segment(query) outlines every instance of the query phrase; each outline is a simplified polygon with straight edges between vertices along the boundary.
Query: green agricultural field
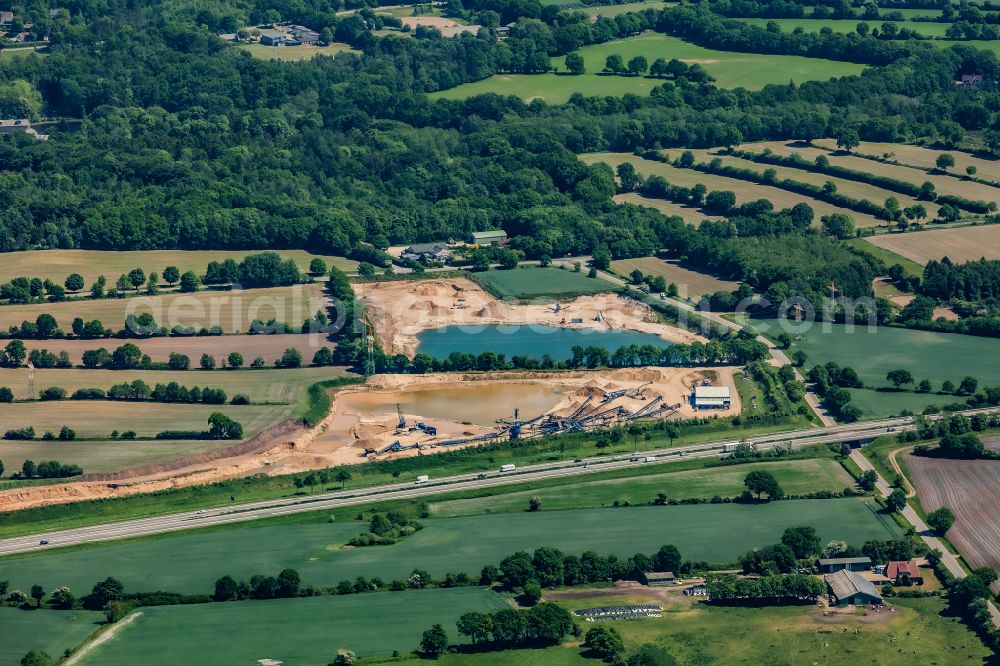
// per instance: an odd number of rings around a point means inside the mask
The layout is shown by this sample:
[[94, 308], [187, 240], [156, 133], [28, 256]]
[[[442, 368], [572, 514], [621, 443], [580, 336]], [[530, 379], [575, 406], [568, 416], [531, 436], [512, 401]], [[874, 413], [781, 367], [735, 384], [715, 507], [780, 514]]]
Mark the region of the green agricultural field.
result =
[[[135, 431], [139, 437], [152, 437], [164, 430], [206, 430], [208, 416], [215, 411], [222, 412], [243, 424], [245, 436], [250, 436], [290, 415], [293, 409], [290, 405], [249, 405], [245, 406], [188, 404], [146, 403], [141, 404], [110, 401], [65, 401], [57, 403], [36, 401], [4, 405], [0, 412], [0, 432], [32, 426], [39, 438], [47, 431], [58, 433], [63, 425], [73, 428], [79, 438], [107, 439], [112, 430]], [[0, 460], [5, 445], [7, 441], [0, 441]], [[39, 458], [45, 457], [41, 447]]]
[[586, 273], [552, 267], [542, 268], [534, 266], [507, 270], [495, 270], [473, 274], [474, 279], [504, 298], [566, 297], [584, 294], [603, 293], [615, 290], [607, 282], [587, 277]]
[[941, 39], [930, 42], [930, 43], [941, 48], [949, 48], [953, 46], [958, 46], [971, 47], [982, 50], [991, 51], [996, 54], [1000, 55], [1000, 40], [953, 40]]
[[657, 257], [642, 257], [644, 258], [626, 259], [612, 262], [613, 271], [626, 276], [633, 270], [639, 269], [644, 275], [655, 276], [662, 276], [668, 284], [672, 283], [678, 286], [680, 296], [697, 299], [704, 295], [719, 291], [734, 291], [738, 286], [737, 282], [722, 280], [711, 275], [682, 266], [678, 261], [661, 259]]
[[[317, 367], [298, 368], [228, 371], [224, 370], [206, 371], [112, 370], [80, 369], [51, 369], [37, 370], [35, 374], [35, 390], [41, 391], [50, 386], [63, 387], [69, 394], [80, 388], [95, 388], [108, 389], [111, 385], [140, 380], [152, 387], [159, 383], [177, 382], [182, 385], [224, 389], [230, 398], [237, 394], [247, 395], [254, 403], [294, 404], [309, 385], [321, 381], [346, 376], [343, 368]], [[11, 387], [17, 400], [27, 399], [26, 369], [0, 368], [0, 386]], [[199, 358], [193, 357], [192, 364], [196, 365]], [[222, 364], [224, 357], [217, 357], [217, 361]]]
[[[579, 155], [580, 160], [588, 164], [604, 162], [615, 168], [623, 162], [629, 162], [634, 166], [637, 172], [645, 176], [658, 175], [675, 185], [690, 187], [700, 183], [705, 185], [709, 190], [732, 191], [735, 195], [738, 204], [765, 198], [771, 201], [776, 209], [789, 208], [799, 203], [807, 203], [813, 208], [817, 222], [822, 216], [845, 211], [841, 208], [809, 197], [772, 186], [677, 167], [657, 161], [647, 160], [629, 153], [590, 153]], [[872, 216], [848, 210], [854, 219], [857, 226], [863, 228], [879, 226], [886, 224]], [[672, 156], [680, 155], [676, 150]]]
[[[405, 654], [418, 648], [423, 631], [438, 622], [445, 627], [453, 644], [462, 642], [454, 627], [458, 617], [469, 611], [497, 611], [507, 606], [501, 596], [481, 588], [458, 588], [391, 592], [357, 595], [144, 608], [142, 614], [113, 639], [98, 647], [80, 662], [84, 665], [119, 666], [168, 666], [203, 663], [207, 655], [212, 655], [210, 663], [220, 666], [254, 664], [263, 659], [273, 659], [280, 663], [319, 665], [330, 663], [339, 648], [349, 649], [361, 656], [387, 656], [395, 650]], [[225, 651], [218, 650], [223, 635]]]
[[252, 320], [268, 321], [275, 319], [299, 328], [305, 319], [326, 306], [322, 282], [290, 286], [248, 290], [240, 292], [205, 290], [185, 294], [174, 292], [153, 296], [134, 296], [121, 299], [75, 300], [53, 303], [0, 306], [0, 331], [27, 320], [34, 321], [39, 314], [48, 313], [55, 317], [61, 327], [68, 331], [74, 317], [100, 320], [105, 326], [116, 330], [122, 328], [127, 313], [139, 314], [151, 311], [159, 325], [171, 328], [178, 325], [199, 328], [219, 325], [225, 333], [247, 332]]
[[949, 395], [923, 394], [911, 392], [878, 391], [866, 389], [849, 389], [855, 404], [866, 418], [885, 418], [898, 415], [905, 411], [919, 413], [930, 404], [940, 406], [957, 402], [963, 402], [964, 398]]
[[205, 452], [232, 445], [232, 440], [148, 440], [130, 441], [121, 439], [101, 441], [0, 441], [0, 459], [9, 473], [17, 471], [25, 460], [41, 461], [46, 460], [56, 460], [62, 463], [79, 465], [86, 473], [115, 472], [142, 465], [158, 463]]
[[[965, 376], [975, 376], [982, 385], [1000, 385], [1000, 356], [996, 352], [996, 341], [989, 338], [886, 327], [880, 327], [871, 332], [865, 327], [857, 326], [852, 333], [845, 326], [816, 324], [793, 345], [792, 350], [800, 349], [807, 354], [809, 365], [832, 361], [854, 368], [866, 385], [877, 388], [890, 386], [885, 377], [887, 372], [897, 369], [908, 369], [917, 381], [928, 378], [936, 391], [945, 379], [957, 383]], [[952, 402], [956, 399], [951, 396], [937, 396], [935, 402]]]
[[790, 500], [761, 505], [715, 504], [525, 512], [423, 520], [424, 529], [392, 546], [345, 549], [342, 544], [367, 528], [364, 522], [342, 519], [330, 524], [325, 515], [305, 517], [297, 523], [250, 524], [70, 550], [21, 556], [2, 560], [4, 576], [16, 588], [38, 583], [50, 588], [62, 585], [85, 591], [106, 575], [114, 575], [131, 590], [166, 590], [191, 593], [210, 592], [215, 579], [225, 574], [244, 579], [258, 573], [275, 574], [286, 566], [299, 570], [306, 585], [327, 586], [360, 576], [390, 579], [407, 576], [416, 567], [440, 577], [448, 572], [478, 573], [481, 567], [515, 551], [549, 545], [575, 554], [589, 549], [626, 556], [638, 552], [653, 552], [665, 543], [674, 543], [686, 558], [728, 563], [750, 548], [776, 543], [786, 526], [815, 525], [823, 542], [838, 538], [853, 544], [899, 534], [893, 522], [881, 515], [865, 500], [853, 498], [829, 500]]
[[326, 46], [303, 45], [288, 47], [284, 46], [274, 47], [254, 43], [252, 44], [240, 44], [235, 46], [236, 50], [244, 51], [251, 54], [254, 58], [287, 62], [298, 62], [312, 59], [320, 55], [329, 56], [334, 56], [340, 53], [347, 52], [360, 53], [346, 44], [333, 44]]
[[579, 8], [578, 11], [583, 11], [589, 16], [595, 19], [598, 17], [614, 17], [626, 13], [643, 11], [649, 9], [660, 10], [677, 5], [673, 2], [659, 2], [655, 0], [651, 0], [644, 2], [630, 2], [622, 4], [604, 5], [585, 7]]
[[[546, 510], [609, 506], [616, 502], [625, 505], [643, 505], [651, 503], [662, 490], [671, 499], [723, 497], [735, 497], [745, 489], [743, 482], [748, 470], [746, 466], [741, 465], [578, 483], [527, 490], [495, 496], [453, 500], [431, 503], [429, 507], [432, 515], [442, 517], [523, 511], [527, 506], [530, 497], [538, 496]], [[792, 461], [757, 464], [754, 468], [771, 472], [787, 494], [800, 494], [823, 490], [838, 492], [854, 485], [854, 481], [838, 463], [829, 459], [808, 459]]]
[[61, 656], [65, 650], [74, 648], [96, 629], [104, 619], [103, 613], [84, 611], [57, 611], [42, 609], [26, 610], [10, 607], [0, 607], [0, 666], [14, 666], [30, 650], [43, 651], [53, 656]]
[[[780, 26], [782, 32], [789, 33], [800, 27], [806, 32], [818, 32], [823, 28], [828, 28], [837, 33], [854, 33], [858, 24], [864, 22], [871, 28], [875, 28], [881, 30], [882, 20], [790, 18], [782, 19], [750, 18], [739, 18], [744, 22], [764, 28], [769, 22], [773, 22]], [[937, 22], [909, 21], [896, 21], [895, 23], [899, 28], [912, 30], [925, 37], [943, 37], [950, 24]], [[923, 10], [926, 16], [930, 14], [929, 10]]]
[[[757, 90], [769, 84], [786, 84], [790, 81], [801, 82], [858, 74], [865, 68], [861, 65], [806, 57], [729, 52], [707, 49], [659, 33], [645, 33], [638, 36], [582, 48], [578, 52], [584, 59], [587, 74], [576, 76], [555, 73], [535, 75], [498, 75], [437, 93], [431, 96], [448, 99], [462, 99], [485, 93], [518, 96], [526, 100], [541, 99], [554, 104], [566, 102], [572, 94], [621, 96], [628, 93], [644, 95], [664, 81], [645, 77], [606, 76], [601, 74], [607, 56], [618, 53], [627, 61], [634, 56], [644, 55], [650, 63], [658, 58], [679, 59], [691, 64], [699, 63], [716, 79], [719, 86], [726, 88], [742, 87]], [[560, 57], [552, 62], [562, 70], [566, 70]]]
[[[246, 256], [260, 251], [168, 250], [123, 251], [72, 250], [56, 249], [0, 253], [0, 283], [18, 276], [40, 277], [61, 283], [69, 274], [78, 273], [83, 277], [88, 287], [99, 275], [105, 275], [112, 286], [119, 275], [141, 266], [146, 273], [157, 272], [162, 277], [163, 269], [170, 265], [176, 266], [181, 273], [188, 271], [204, 274], [207, 264], [212, 261], [222, 261], [231, 258], [239, 262]], [[355, 272], [358, 262], [340, 257], [316, 255], [300, 250], [276, 250], [283, 258], [294, 260], [302, 272], [307, 271], [311, 260], [317, 256], [328, 264], [348, 272]]]

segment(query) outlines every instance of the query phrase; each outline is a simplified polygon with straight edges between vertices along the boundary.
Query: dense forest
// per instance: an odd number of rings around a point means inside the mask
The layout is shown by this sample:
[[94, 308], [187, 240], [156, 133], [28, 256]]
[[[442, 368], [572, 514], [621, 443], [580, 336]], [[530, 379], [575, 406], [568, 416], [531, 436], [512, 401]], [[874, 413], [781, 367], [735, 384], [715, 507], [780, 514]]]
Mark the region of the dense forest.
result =
[[[616, 176], [606, 165], [583, 165], [576, 152], [732, 145], [751, 140], [809, 138], [854, 130], [862, 139], [888, 141], [923, 138], [948, 142], [972, 130], [1000, 148], [994, 83], [1000, 71], [994, 54], [961, 46], [941, 50], [916, 41], [888, 41], [862, 35], [777, 33], [722, 17], [694, 4], [589, 21], [582, 12], [542, 6], [535, 0], [478, 0], [451, 7], [488, 26], [517, 19], [508, 39], [500, 41], [493, 29], [445, 40], [428, 31], [413, 39], [374, 38], [361, 15], [335, 16], [340, 3], [246, 0], [232, 4], [173, 1], [139, 6], [124, 2], [68, 2], [63, 13], [50, 18], [44, 3], [32, 3], [24, 14], [49, 22], [50, 53], [8, 60], [0, 73], [0, 109], [34, 117], [82, 118], [78, 131], [55, 131], [45, 143], [21, 134], [0, 135], [0, 251], [40, 248], [300, 248], [375, 261], [389, 244], [450, 238], [478, 229], [503, 227], [528, 258], [607, 250], [613, 257], [644, 256], [662, 249], [699, 260], [762, 291], [772, 288], [811, 295], [835, 278], [846, 296], [866, 294], [880, 264], [787, 221], [813, 212], [776, 211], [766, 205], [698, 230], [648, 209], [613, 204]], [[602, 42], [648, 28], [709, 47], [854, 60], [873, 65], [858, 77], [735, 91], [679, 76], [656, 87], [648, 97], [585, 97], [577, 94], [564, 106], [487, 94], [465, 100], [433, 100], [425, 94], [506, 71], [529, 71], [586, 44]], [[214, 33], [275, 16], [332, 31], [359, 51], [292, 64], [259, 60], [224, 43]], [[982, 74], [992, 85], [957, 89], [955, 78], [969, 71]]]

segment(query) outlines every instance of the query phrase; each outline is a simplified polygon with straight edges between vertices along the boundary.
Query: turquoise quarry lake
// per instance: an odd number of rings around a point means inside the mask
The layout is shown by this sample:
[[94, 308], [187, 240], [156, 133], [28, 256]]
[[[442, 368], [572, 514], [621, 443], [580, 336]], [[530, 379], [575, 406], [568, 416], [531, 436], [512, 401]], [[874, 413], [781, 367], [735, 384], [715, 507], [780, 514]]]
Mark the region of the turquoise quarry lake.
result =
[[565, 360], [572, 356], [571, 347], [578, 345], [603, 347], [612, 353], [620, 347], [627, 345], [655, 345], [663, 348], [670, 347], [671, 343], [653, 334], [621, 329], [598, 330], [539, 325], [488, 325], [478, 326], [463, 325], [428, 329], [418, 334], [418, 351], [441, 359], [456, 351], [477, 355], [485, 351], [491, 351], [511, 357], [518, 354], [541, 359], [546, 354], [557, 360]]

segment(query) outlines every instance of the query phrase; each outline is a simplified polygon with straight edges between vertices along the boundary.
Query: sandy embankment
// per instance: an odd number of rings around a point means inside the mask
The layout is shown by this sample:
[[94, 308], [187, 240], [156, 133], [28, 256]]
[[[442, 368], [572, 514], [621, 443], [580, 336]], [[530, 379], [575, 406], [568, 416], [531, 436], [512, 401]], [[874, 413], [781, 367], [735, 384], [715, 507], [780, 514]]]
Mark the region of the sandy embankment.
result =
[[[494, 324], [514, 325], [532, 324], [591, 329], [625, 329], [658, 335], [665, 340], [676, 343], [706, 342], [705, 338], [682, 329], [662, 324], [650, 307], [631, 298], [614, 294], [603, 294], [583, 296], [559, 304], [558, 312], [555, 303], [531, 304], [512, 303], [498, 300], [469, 279], [428, 280], [358, 284], [354, 287], [378, 333], [383, 348], [387, 353], [414, 356], [417, 348], [417, 334], [424, 330], [452, 325], [480, 326]], [[583, 320], [573, 324], [573, 319]]]

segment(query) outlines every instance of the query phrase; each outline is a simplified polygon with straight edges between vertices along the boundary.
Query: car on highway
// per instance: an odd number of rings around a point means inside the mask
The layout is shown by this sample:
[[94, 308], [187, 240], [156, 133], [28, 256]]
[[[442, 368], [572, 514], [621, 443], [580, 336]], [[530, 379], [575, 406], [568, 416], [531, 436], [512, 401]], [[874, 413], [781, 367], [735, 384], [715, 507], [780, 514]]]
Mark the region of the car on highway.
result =
[[480, 480], [488, 478], [486, 473], [479, 473], [476, 478]]
[[50, 541], [46, 540], [41, 540], [39, 543], [39, 545], [48, 545]]

